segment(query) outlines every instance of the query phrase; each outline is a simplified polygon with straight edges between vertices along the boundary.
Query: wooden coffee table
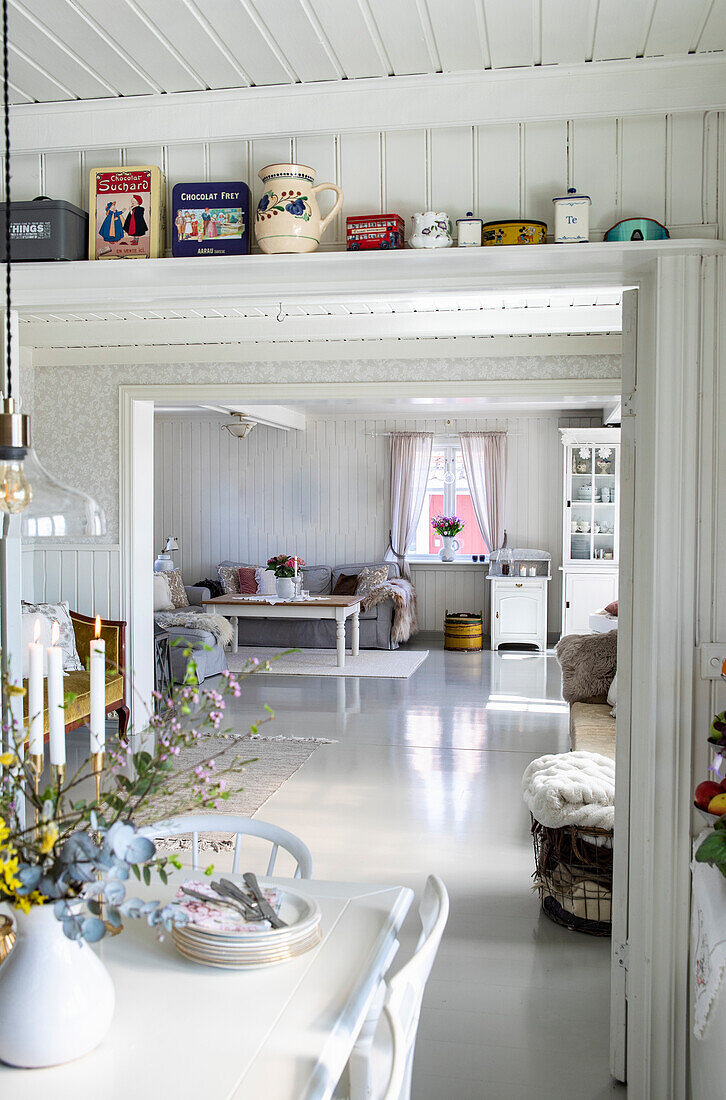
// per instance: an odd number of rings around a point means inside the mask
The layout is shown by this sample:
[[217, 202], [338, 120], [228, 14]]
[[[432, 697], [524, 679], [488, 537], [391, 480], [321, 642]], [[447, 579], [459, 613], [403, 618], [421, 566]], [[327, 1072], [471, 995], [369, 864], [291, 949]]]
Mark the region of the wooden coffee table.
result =
[[260, 596], [236, 596], [230, 594], [202, 601], [205, 608], [211, 613], [234, 619], [234, 635], [231, 652], [238, 652], [238, 633], [236, 620], [240, 617], [307, 619], [330, 619], [336, 622], [337, 665], [342, 668], [345, 664], [345, 619], [352, 617], [352, 637], [351, 656], [357, 656], [359, 652], [359, 618], [361, 606], [360, 599], [354, 596], [312, 596], [307, 599], [282, 600], [272, 603]]

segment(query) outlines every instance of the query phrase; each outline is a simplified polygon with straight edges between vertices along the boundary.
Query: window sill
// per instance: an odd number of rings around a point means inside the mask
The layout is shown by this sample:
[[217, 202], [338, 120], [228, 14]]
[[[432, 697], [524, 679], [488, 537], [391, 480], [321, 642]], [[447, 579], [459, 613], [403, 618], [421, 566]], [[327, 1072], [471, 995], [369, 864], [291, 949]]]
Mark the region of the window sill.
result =
[[431, 567], [436, 568], [474, 568], [488, 571], [488, 563], [474, 562], [463, 557], [458, 557], [452, 562], [443, 562], [438, 557], [422, 558], [407, 557], [407, 562], [413, 568]]

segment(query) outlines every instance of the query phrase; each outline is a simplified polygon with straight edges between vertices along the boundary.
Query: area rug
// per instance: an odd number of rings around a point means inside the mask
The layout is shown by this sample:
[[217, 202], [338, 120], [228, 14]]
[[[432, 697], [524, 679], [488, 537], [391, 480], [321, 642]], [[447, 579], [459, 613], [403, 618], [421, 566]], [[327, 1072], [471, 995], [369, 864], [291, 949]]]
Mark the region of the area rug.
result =
[[[239, 745], [235, 753], [243, 761], [250, 760], [228, 779], [229, 788], [242, 787], [242, 790], [232, 793], [220, 812], [240, 816], [251, 817], [302, 767], [320, 745], [336, 743], [329, 739], [258, 735], [247, 738]], [[217, 742], [221, 751], [230, 738], [223, 735], [214, 735], [203, 739], [192, 747], [182, 751], [179, 758], [180, 767], [185, 771], [214, 754]], [[178, 809], [178, 798], [162, 797], [155, 801], [151, 813], [143, 825], [177, 814], [200, 812], [195, 808]], [[222, 851], [232, 849], [235, 842], [230, 834], [210, 832], [200, 839], [199, 847], [203, 850]], [[182, 836], [157, 840], [158, 849], [183, 851], [191, 848], [191, 838]], [[223, 757], [219, 762], [220, 766], [225, 762]]]
[[251, 659], [257, 658], [263, 665], [269, 661], [269, 667], [260, 668], [257, 674], [311, 676], [409, 678], [427, 658], [429, 650], [361, 650], [357, 658], [346, 653], [345, 665], [341, 668], [337, 666], [336, 650], [330, 649], [305, 649], [290, 653], [283, 648], [263, 647], [240, 647], [237, 653], [227, 653], [228, 668], [235, 673], [241, 671]]

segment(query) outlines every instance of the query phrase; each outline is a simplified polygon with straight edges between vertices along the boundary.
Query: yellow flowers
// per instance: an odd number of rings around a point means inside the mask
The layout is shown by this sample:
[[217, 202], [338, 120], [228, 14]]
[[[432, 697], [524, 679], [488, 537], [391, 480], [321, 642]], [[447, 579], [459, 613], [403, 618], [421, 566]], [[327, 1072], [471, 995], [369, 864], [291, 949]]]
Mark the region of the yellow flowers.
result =
[[39, 832], [39, 849], [42, 854], [48, 854], [53, 848], [59, 836], [59, 832], [57, 824], [54, 821], [47, 824], [41, 825]]
[[14, 902], [14, 906], [22, 912], [27, 914], [34, 905], [41, 905], [48, 899], [38, 891], [34, 890], [27, 896], [23, 896], [15, 897]]
[[18, 857], [14, 848], [10, 847], [0, 851], [0, 890], [8, 896], [12, 895], [17, 887], [21, 886], [20, 880], [15, 876], [18, 869]]
[[19, 763], [17, 756], [14, 752], [9, 751], [0, 754], [0, 765], [4, 767], [13, 767]]

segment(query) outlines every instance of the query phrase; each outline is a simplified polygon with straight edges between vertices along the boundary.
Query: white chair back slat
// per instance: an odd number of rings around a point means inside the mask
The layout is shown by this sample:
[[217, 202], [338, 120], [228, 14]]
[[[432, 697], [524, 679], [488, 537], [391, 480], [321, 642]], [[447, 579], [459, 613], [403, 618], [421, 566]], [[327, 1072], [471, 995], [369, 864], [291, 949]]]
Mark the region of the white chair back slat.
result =
[[234, 854], [232, 870], [234, 874], [239, 873], [242, 849], [242, 833], [237, 833], [235, 840]]
[[223, 814], [201, 814], [197, 815], [181, 815], [145, 827], [139, 831], [150, 839], [192, 834], [192, 860], [194, 869], [199, 866], [199, 834], [217, 832], [236, 834], [233, 867], [236, 874], [239, 869], [239, 857], [243, 836], [254, 836], [267, 841], [273, 846], [273, 856], [267, 868], [274, 867], [277, 852], [281, 848], [289, 853], [296, 862], [295, 877], [312, 878], [313, 866], [311, 853], [303, 841], [290, 832], [276, 825], [255, 819]]
[[434, 963], [449, 913], [449, 897], [443, 882], [438, 876], [430, 875], [427, 880], [423, 898], [419, 908], [422, 930], [414, 956], [388, 982], [384, 1012], [390, 1028], [393, 1047], [393, 1062], [390, 1079], [382, 1100], [410, 1100], [412, 1072], [416, 1038], [425, 986]]
[[278, 844], [273, 844], [271, 851], [270, 857], [266, 873], [268, 877], [273, 875], [277, 855], [278, 851]]

